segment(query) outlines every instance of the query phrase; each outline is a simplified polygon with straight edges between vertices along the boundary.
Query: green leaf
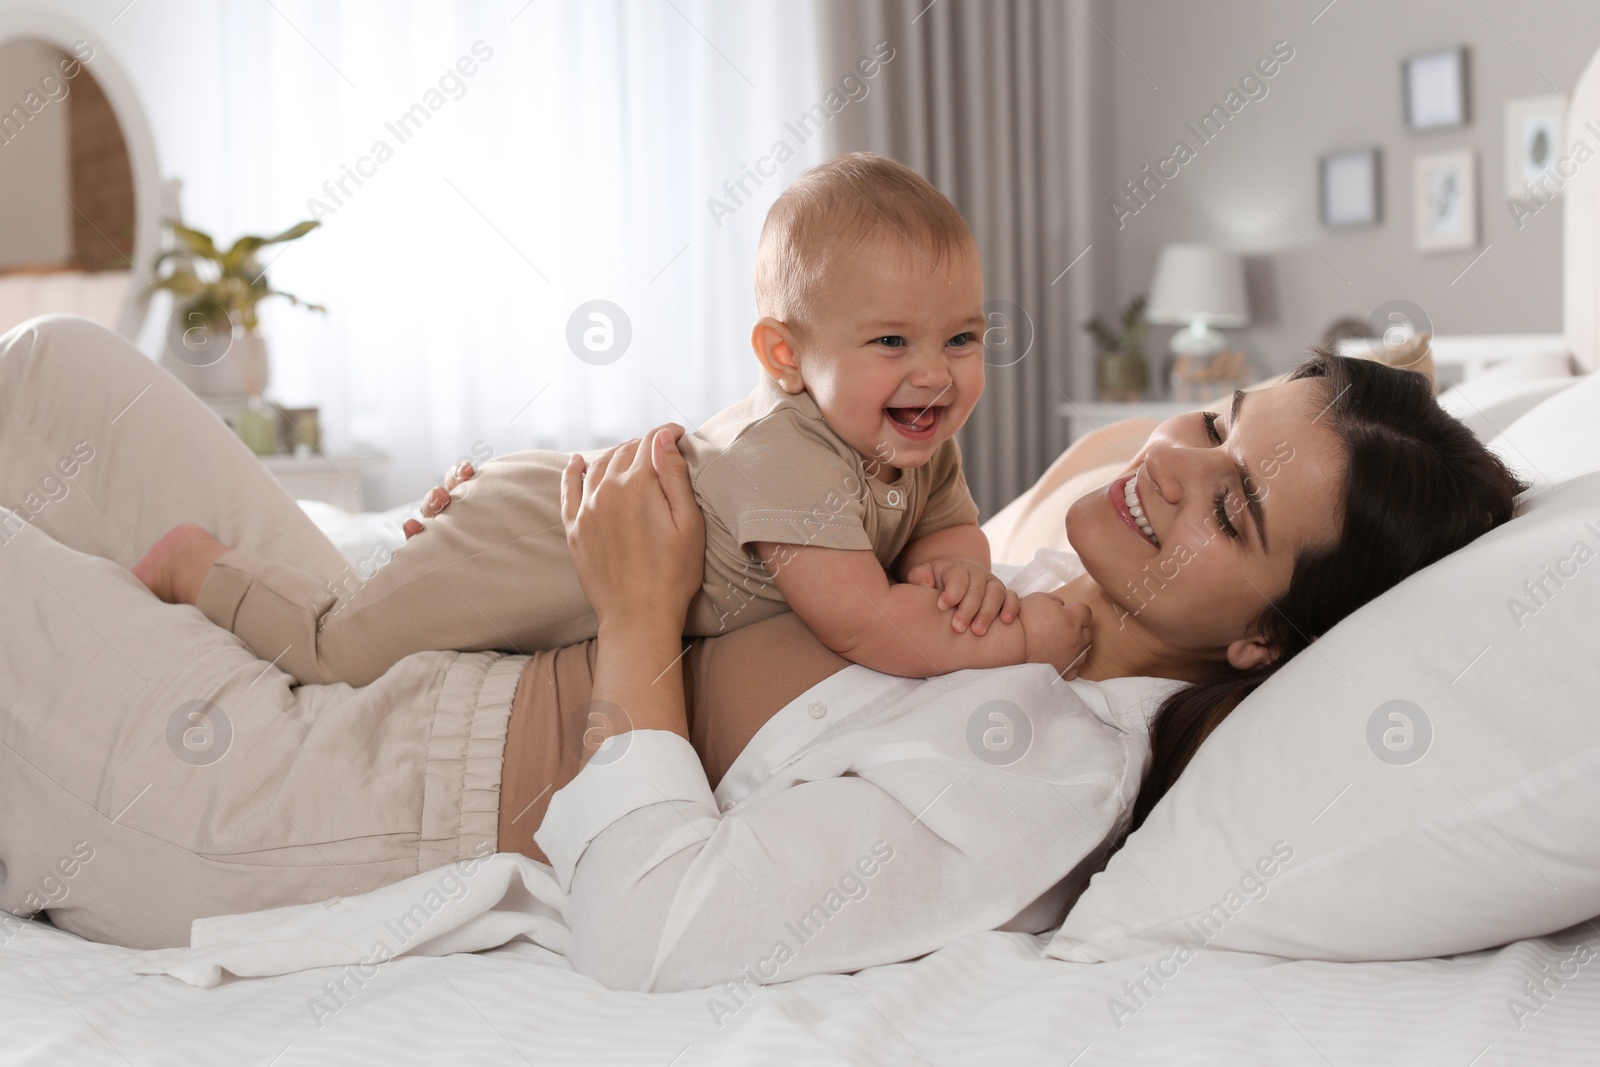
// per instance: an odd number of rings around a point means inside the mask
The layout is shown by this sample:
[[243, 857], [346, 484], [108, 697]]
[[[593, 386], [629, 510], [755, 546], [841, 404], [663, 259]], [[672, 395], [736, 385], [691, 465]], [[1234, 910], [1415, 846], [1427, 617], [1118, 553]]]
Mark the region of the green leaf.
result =
[[193, 295], [204, 291], [207, 287], [193, 271], [185, 268], [177, 270], [171, 274], [153, 283], [152, 288], [166, 290], [181, 296]]
[[[171, 273], [152, 284], [152, 288], [167, 290], [179, 295], [193, 297], [195, 306], [206, 314], [237, 322], [248, 331], [258, 327], [256, 308], [260, 301], [274, 295], [282, 295], [298, 306], [326, 312], [321, 305], [306, 304], [294, 296], [271, 289], [256, 255], [265, 246], [299, 239], [322, 224], [314, 220], [303, 221], [271, 237], [248, 235], [240, 236], [225, 253], [220, 252], [209, 235], [174, 220], [166, 220], [179, 242], [179, 247], [165, 251], [157, 256], [153, 265], [157, 270], [170, 260], [176, 260]], [[207, 279], [195, 270], [195, 259], [214, 265], [215, 279]]]
[[272, 237], [263, 239], [261, 243], [267, 245], [281, 243], [298, 239], [322, 225], [320, 221], [307, 220], [299, 223]]
[[221, 256], [211, 236], [199, 230], [188, 227], [175, 220], [166, 220], [169, 226], [180, 241], [191, 253], [213, 261], [221, 260]]
[[263, 238], [256, 236], [241, 236], [223, 256], [222, 263], [224, 271], [231, 273], [239, 272], [251, 255], [266, 243]]
[[325, 306], [304, 301], [292, 294], [285, 291], [277, 290], [270, 290], [267, 295], [272, 295], [281, 296], [289, 300], [292, 305], [304, 307], [308, 310], [326, 313], [327, 309]]

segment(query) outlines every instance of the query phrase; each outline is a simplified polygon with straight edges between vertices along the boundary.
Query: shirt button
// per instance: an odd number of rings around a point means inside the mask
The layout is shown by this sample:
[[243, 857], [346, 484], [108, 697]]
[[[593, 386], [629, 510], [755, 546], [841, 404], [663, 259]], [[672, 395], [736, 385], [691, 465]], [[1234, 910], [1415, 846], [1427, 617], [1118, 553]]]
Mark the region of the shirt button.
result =
[[724, 813], [728, 812], [734, 805], [734, 801], [730, 800], [725, 800], [719, 803], [719, 810]]
[[808, 711], [811, 717], [818, 719], [824, 717], [827, 713], [827, 708], [825, 704], [820, 701], [812, 701], [808, 707]]
[[901, 506], [903, 501], [902, 495], [899, 490], [895, 489], [889, 491], [887, 495], [887, 501], [890, 506], [897, 507]]

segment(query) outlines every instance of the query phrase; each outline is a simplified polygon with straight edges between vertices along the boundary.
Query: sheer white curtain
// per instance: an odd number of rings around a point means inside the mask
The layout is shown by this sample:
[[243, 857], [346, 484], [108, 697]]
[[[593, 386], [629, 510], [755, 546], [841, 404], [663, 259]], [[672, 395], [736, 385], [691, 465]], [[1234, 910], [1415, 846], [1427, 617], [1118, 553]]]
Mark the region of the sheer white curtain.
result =
[[[283, 404], [319, 404], [328, 445], [372, 444], [393, 456], [376, 507], [414, 499], [459, 457], [537, 447], [571, 449], [611, 443], [667, 418], [693, 424], [745, 394], [757, 378], [747, 336], [755, 315], [750, 271], [765, 209], [786, 182], [823, 157], [822, 136], [802, 142], [786, 124], [821, 99], [814, 9], [810, 3], [698, 3], [693, 0], [353, 3], [276, 0], [228, 6], [217, 19], [224, 128], [197, 132], [224, 154], [224, 195], [193, 189], [184, 196], [191, 222], [223, 233], [273, 231], [320, 212], [325, 228], [282, 250], [267, 271], [272, 284], [330, 307], [325, 318], [279, 303], [263, 318], [273, 355], [273, 396]], [[632, 341], [613, 363], [575, 356], [567, 340], [569, 317], [590, 300], [610, 300], [628, 317]], [[793, 154], [759, 185], [746, 175], [782, 141]], [[714, 196], [733, 213], [707, 207]]]

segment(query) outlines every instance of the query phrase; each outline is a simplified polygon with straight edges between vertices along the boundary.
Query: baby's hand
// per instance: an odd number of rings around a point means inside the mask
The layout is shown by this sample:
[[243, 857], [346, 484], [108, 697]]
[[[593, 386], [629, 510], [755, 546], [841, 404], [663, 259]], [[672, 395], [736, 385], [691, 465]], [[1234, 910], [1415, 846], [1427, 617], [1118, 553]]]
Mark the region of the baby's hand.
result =
[[1020, 613], [1024, 631], [1028, 662], [1050, 663], [1064, 679], [1070, 680], [1076, 677], [1083, 657], [1090, 645], [1092, 610], [1088, 604], [1080, 602], [1065, 603], [1051, 593], [1035, 593], [1021, 599]]
[[1020, 609], [1018, 597], [985, 568], [970, 560], [954, 557], [938, 557], [914, 566], [905, 576], [908, 583], [943, 590], [936, 603], [941, 610], [955, 609], [951, 622], [953, 631], [960, 633], [970, 627], [974, 636], [982, 636], [998, 616], [1002, 623], [1009, 624], [1017, 619]]

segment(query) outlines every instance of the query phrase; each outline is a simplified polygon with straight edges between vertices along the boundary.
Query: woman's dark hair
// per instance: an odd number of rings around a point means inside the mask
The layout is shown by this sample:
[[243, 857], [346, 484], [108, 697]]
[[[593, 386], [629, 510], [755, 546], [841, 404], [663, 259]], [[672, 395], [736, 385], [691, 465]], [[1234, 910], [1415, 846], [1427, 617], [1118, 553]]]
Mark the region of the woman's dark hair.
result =
[[1287, 591], [1260, 614], [1252, 631], [1278, 644], [1282, 652], [1272, 664], [1242, 671], [1225, 665], [1215, 677], [1176, 691], [1162, 703], [1151, 722], [1152, 766], [1134, 806], [1131, 829], [1137, 829], [1219, 723], [1278, 668], [1353, 611], [1420, 570], [1512, 518], [1515, 497], [1529, 487], [1480, 442], [1466, 426], [1437, 405], [1426, 377], [1372, 360], [1339, 356], [1316, 346], [1287, 380], [1314, 378], [1323, 382], [1318, 403], [1345, 447], [1346, 463], [1340, 492], [1342, 527], [1334, 546], [1304, 549], [1296, 559]]

